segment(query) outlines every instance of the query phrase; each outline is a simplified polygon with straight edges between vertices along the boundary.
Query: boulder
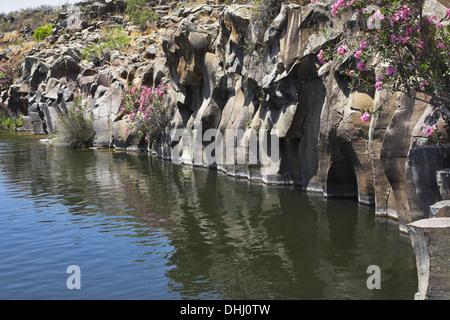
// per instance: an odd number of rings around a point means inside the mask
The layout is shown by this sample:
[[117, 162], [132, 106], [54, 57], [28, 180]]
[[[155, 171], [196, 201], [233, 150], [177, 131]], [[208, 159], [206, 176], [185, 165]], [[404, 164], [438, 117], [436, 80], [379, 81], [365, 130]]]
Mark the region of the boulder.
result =
[[430, 218], [428, 219], [422, 219], [408, 224], [407, 227], [415, 253], [418, 277], [418, 291], [414, 297], [417, 300], [450, 300], [450, 274], [448, 270], [450, 259], [450, 218]]
[[113, 144], [114, 148], [119, 149], [134, 150], [138, 150], [145, 149], [145, 143], [143, 143], [143, 138], [140, 137], [138, 133], [138, 129], [132, 126], [128, 123], [129, 119], [125, 119], [114, 122], [112, 132], [112, 136]]
[[92, 111], [93, 117], [94, 129], [96, 133], [93, 142], [94, 146], [113, 147], [113, 137], [112, 133], [113, 127], [113, 123], [118, 114], [121, 101], [121, 95], [124, 89], [123, 84], [117, 81], [109, 87], [98, 88], [95, 94], [96, 96], [91, 100], [93, 103], [93, 107]]
[[28, 110], [29, 118], [30, 121], [32, 125], [34, 133], [38, 135], [48, 134], [46, 123], [43, 121], [44, 115], [44, 114], [41, 108], [41, 103], [37, 102], [34, 103], [34, 104], [30, 106]]
[[430, 206], [430, 217], [433, 218], [449, 217], [450, 219], [450, 200], [444, 200], [436, 203]]
[[64, 76], [69, 78], [75, 80], [78, 75], [81, 68], [74, 58], [68, 55], [65, 55], [58, 58], [49, 68], [49, 77], [58, 79]]
[[42, 62], [43, 61], [38, 61], [37, 63], [33, 64], [33, 65], [30, 71], [30, 78], [29, 83], [31, 92], [36, 92], [37, 89], [40, 84], [47, 79], [47, 75], [49, 71], [49, 66]]
[[155, 46], [153, 45], [149, 45], [145, 50], [144, 54], [144, 58], [148, 59], [152, 59], [156, 58], [157, 54], [157, 51]]

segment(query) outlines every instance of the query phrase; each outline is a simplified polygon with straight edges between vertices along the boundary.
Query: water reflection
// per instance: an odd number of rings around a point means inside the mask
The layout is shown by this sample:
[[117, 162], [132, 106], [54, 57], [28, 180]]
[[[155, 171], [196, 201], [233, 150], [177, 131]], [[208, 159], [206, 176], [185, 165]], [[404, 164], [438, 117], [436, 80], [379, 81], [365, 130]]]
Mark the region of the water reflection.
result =
[[[61, 250], [76, 246], [78, 256], [98, 274], [84, 281], [92, 286], [79, 292], [95, 298], [218, 299], [412, 299], [417, 287], [414, 256], [408, 238], [399, 234], [397, 225], [385, 219], [375, 218], [372, 209], [347, 200], [325, 200], [321, 197], [304, 193], [294, 187], [271, 187], [225, 176], [214, 171], [178, 165], [134, 153], [115, 152], [109, 149], [83, 150], [67, 150], [39, 144], [35, 139], [0, 134], [0, 187], [8, 199], [27, 198], [29, 202], [17, 203], [16, 212], [31, 211], [33, 215], [32, 221], [23, 232], [36, 232], [45, 224], [53, 224], [57, 230], [66, 229], [66, 246]], [[382, 273], [382, 289], [373, 291], [366, 288], [366, 268], [373, 263], [381, 267]], [[16, 252], [10, 263], [18, 265], [27, 253], [26, 248], [22, 255]], [[0, 205], [0, 215], [12, 214]], [[10, 236], [10, 240], [20, 249], [20, 243]], [[54, 254], [63, 256], [56, 245]], [[11, 232], [2, 226], [1, 232]], [[45, 242], [37, 236], [34, 241]], [[100, 281], [110, 279], [107, 285]]]

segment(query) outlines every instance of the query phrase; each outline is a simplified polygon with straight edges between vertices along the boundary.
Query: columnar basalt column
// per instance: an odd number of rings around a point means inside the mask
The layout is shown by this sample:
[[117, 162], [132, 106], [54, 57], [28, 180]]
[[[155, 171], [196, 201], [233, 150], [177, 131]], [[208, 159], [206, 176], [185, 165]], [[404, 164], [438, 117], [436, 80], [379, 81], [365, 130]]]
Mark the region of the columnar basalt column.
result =
[[418, 277], [418, 291], [415, 295], [415, 300], [446, 300], [450, 299], [450, 275], [449, 271], [450, 263], [450, 218], [429, 218], [416, 221], [407, 225], [407, 227], [415, 253]]

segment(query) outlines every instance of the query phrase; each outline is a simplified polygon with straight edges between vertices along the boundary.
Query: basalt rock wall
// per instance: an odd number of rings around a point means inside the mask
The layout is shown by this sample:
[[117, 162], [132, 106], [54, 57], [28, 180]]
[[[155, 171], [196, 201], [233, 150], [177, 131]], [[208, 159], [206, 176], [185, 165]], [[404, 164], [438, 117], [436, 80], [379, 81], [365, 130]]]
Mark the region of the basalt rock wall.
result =
[[[171, 120], [162, 139], [150, 145], [152, 153], [169, 160], [221, 170], [230, 175], [271, 184], [294, 184], [307, 191], [321, 193], [326, 197], [340, 197], [353, 198], [362, 204], [374, 206], [377, 215], [398, 219], [401, 230], [406, 232], [405, 224], [430, 216], [429, 205], [442, 200], [436, 172], [449, 167], [448, 152], [445, 145], [436, 152], [422, 132], [426, 125], [437, 123], [442, 132], [446, 131], [445, 123], [427, 103], [396, 92], [348, 89], [349, 80], [342, 71], [353, 64], [352, 59], [333, 60], [322, 66], [317, 59], [317, 53], [327, 44], [339, 42], [349, 24], [356, 23], [350, 18], [334, 19], [329, 12], [332, 1], [322, 1], [320, 5], [302, 6], [284, 1], [271, 23], [264, 29], [264, 39], [256, 45], [252, 41], [258, 24], [254, 24], [255, 8], [244, 4], [221, 5], [213, 3], [190, 7], [171, 4], [154, 6], [160, 18], [152, 35], [134, 38], [135, 50], [125, 52], [113, 51], [94, 61], [84, 61], [81, 54], [85, 46], [101, 42], [101, 29], [105, 21], [92, 11], [96, 3], [87, 1], [81, 18], [87, 20], [76, 33], [52, 36], [47, 42], [53, 47], [38, 47], [26, 56], [21, 78], [2, 96], [2, 105], [11, 113], [22, 114], [29, 129], [39, 134], [50, 134], [57, 130], [58, 117], [66, 113], [76, 97], [81, 96], [92, 114], [96, 133], [93, 146], [133, 149], [146, 148], [134, 130], [127, 131], [127, 116], [120, 112], [121, 93], [129, 86], [168, 84], [170, 89], [166, 99], [171, 111]], [[204, 136], [208, 129], [215, 129], [225, 141], [232, 131], [256, 132], [261, 141], [264, 135], [277, 134], [280, 157], [267, 164], [231, 163], [212, 163], [200, 156], [209, 145], [203, 138], [197, 146], [188, 140]], [[374, 110], [381, 107], [384, 111], [367, 123], [360, 120], [362, 109]], [[110, 22], [121, 26], [131, 35], [134, 29], [127, 19], [107, 16]], [[445, 6], [431, 0], [426, 5], [437, 15], [445, 14]], [[382, 66], [374, 61], [372, 71], [367, 71], [366, 78], [374, 82]], [[105, 1], [120, 15], [123, 5], [122, 1]], [[55, 29], [63, 30], [67, 24], [63, 18]], [[241, 150], [248, 160], [250, 150], [245, 146]], [[176, 128], [185, 132], [185, 136], [175, 137]]]
[[[354, 90], [347, 88], [348, 80], [341, 71], [353, 63], [348, 60], [334, 60], [322, 66], [316, 59], [317, 52], [326, 44], [340, 41], [343, 31], [352, 21], [331, 19], [328, 6], [301, 6], [284, 2], [278, 14], [265, 33], [263, 50], [246, 51], [249, 31], [252, 26], [252, 10], [251, 6], [233, 5], [222, 8], [216, 22], [205, 25], [185, 19], [166, 36], [163, 47], [167, 61], [167, 72], [173, 93], [170, 98], [174, 114], [171, 128], [183, 128], [191, 133], [191, 140], [195, 135], [195, 124], [201, 124], [202, 133], [211, 128], [218, 129], [225, 140], [228, 129], [256, 130], [267, 129], [279, 137], [280, 159], [268, 167], [263, 165], [217, 164], [216, 168], [230, 175], [275, 184], [295, 184], [307, 191], [322, 193], [326, 197], [345, 197], [357, 199], [360, 203], [375, 206], [376, 215], [398, 218], [400, 229], [405, 232], [407, 223], [429, 216], [429, 206], [442, 199], [437, 186], [436, 171], [448, 167], [449, 163], [445, 146], [439, 148], [439, 161], [428, 146], [427, 138], [422, 134], [424, 126], [437, 123], [442, 132], [446, 132], [445, 124], [428, 104], [420, 100], [398, 92]], [[173, 148], [178, 145], [169, 139], [153, 147], [153, 151], [165, 158], [174, 160]], [[183, 163], [208, 167], [210, 163], [198, 163], [197, 151], [186, 147], [180, 155]], [[368, 123], [360, 121], [361, 110], [382, 108], [383, 112]], [[378, 77], [382, 66], [374, 61], [373, 70], [366, 75], [369, 80]], [[440, 9], [442, 15], [445, 8], [433, 2], [433, 10]], [[424, 157], [418, 161], [419, 154]]]

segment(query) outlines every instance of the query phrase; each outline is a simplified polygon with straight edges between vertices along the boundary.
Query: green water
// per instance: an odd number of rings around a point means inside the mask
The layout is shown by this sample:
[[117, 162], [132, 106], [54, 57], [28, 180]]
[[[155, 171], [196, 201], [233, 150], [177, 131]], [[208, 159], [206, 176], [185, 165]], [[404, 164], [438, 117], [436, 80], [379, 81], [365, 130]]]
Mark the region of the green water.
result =
[[[67, 150], [41, 144], [36, 137], [0, 132], [0, 233], [2, 237], [0, 248], [0, 299], [300, 299], [412, 299], [417, 291], [417, 278], [414, 255], [408, 235], [399, 234], [397, 223], [384, 218], [375, 218], [373, 208], [359, 205], [351, 200], [325, 200], [320, 196], [308, 194], [295, 187], [274, 187], [225, 176], [215, 171], [178, 165], [136, 153], [115, 152], [109, 149], [83, 150]], [[69, 290], [65, 282], [70, 275], [65, 271], [69, 265], [78, 265], [81, 271], [81, 290]], [[381, 289], [368, 289], [366, 282], [370, 275], [366, 272], [369, 265], [380, 266]]]

